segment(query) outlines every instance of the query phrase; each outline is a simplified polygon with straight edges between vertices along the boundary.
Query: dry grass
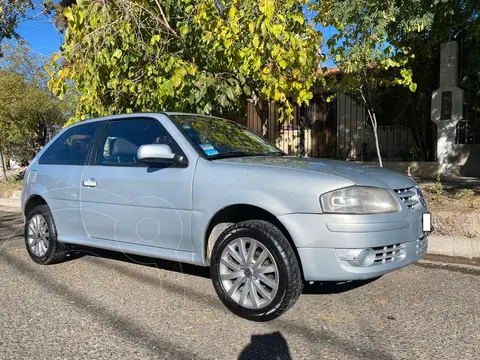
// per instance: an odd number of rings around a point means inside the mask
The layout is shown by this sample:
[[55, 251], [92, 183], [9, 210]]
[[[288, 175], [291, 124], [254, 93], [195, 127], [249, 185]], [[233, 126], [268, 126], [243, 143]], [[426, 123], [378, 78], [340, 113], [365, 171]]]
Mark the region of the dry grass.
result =
[[7, 175], [8, 181], [0, 181], [0, 198], [3, 197], [5, 198], [10, 196], [13, 192], [18, 190], [22, 190], [23, 184], [23, 169], [11, 169], [7, 171]]
[[450, 210], [473, 211], [480, 211], [480, 188], [455, 190], [447, 190], [439, 189], [435, 186], [424, 186], [422, 189], [430, 208], [435, 209]]
[[423, 192], [433, 216], [435, 235], [452, 236], [466, 236], [470, 238], [475, 238], [480, 237], [480, 188], [455, 190], [445, 190], [438, 185], [423, 187]]
[[1, 197], [9, 197], [13, 192], [17, 190], [21, 190], [23, 185], [23, 180], [13, 180], [13, 179], [9, 181], [0, 181], [0, 193], [4, 196], [0, 196]]

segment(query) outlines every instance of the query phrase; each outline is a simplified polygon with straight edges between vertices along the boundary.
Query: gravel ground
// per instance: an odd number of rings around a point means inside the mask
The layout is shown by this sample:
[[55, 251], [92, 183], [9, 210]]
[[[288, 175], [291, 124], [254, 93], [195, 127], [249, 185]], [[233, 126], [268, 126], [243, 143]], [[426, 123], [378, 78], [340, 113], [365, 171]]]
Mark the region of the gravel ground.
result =
[[331, 284], [308, 285], [296, 305], [279, 319], [266, 323], [253, 323], [231, 315], [216, 297], [206, 269], [95, 250], [78, 251], [62, 264], [47, 266], [36, 265], [28, 257], [21, 237], [15, 236], [21, 233], [22, 218], [16, 213], [5, 213], [0, 219], [0, 359], [215, 359], [323, 359], [478, 359], [480, 352], [480, 271], [461, 272], [425, 264], [413, 265], [369, 283]]

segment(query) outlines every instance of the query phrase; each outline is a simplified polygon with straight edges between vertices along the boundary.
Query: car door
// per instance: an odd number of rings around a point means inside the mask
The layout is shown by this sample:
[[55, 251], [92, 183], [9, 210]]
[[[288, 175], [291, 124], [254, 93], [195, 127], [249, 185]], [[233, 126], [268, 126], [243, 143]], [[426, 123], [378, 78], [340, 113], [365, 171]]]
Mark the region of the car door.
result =
[[[102, 124], [98, 122], [89, 122], [82, 124], [76, 125], [67, 129], [52, 141], [39, 156], [38, 164], [32, 164], [29, 171], [35, 174], [29, 178], [35, 178], [34, 188], [29, 192], [42, 196], [46, 201], [52, 212], [55, 222], [59, 239], [63, 241], [72, 241], [86, 235], [81, 221], [80, 208], [80, 181], [96, 137], [101, 131]], [[33, 186], [28, 184], [25, 186]]]
[[193, 250], [190, 231], [191, 205], [191, 189], [194, 171], [194, 164], [190, 164], [186, 167], [177, 167], [171, 163], [148, 165], [137, 160], [137, 150], [141, 145], [152, 144], [168, 144], [174, 153], [185, 154], [177, 143], [158, 119], [146, 117], [109, 120], [102, 137], [96, 157], [83, 173], [81, 191], [81, 213], [85, 230], [90, 238], [191, 252]]

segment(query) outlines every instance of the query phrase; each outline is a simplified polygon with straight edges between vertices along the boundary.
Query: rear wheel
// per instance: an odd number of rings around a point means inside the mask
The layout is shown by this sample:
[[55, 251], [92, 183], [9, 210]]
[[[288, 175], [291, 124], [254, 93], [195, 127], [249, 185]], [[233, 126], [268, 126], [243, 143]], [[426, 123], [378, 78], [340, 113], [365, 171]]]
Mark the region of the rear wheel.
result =
[[57, 241], [57, 234], [55, 224], [50, 210], [47, 205], [38, 205], [31, 210], [26, 216], [25, 233], [25, 241], [28, 253], [34, 262], [41, 264], [51, 264], [60, 262], [64, 260], [67, 254], [68, 245]]
[[211, 271], [213, 283], [216, 291], [221, 300], [231, 311], [240, 316], [254, 321], [265, 321], [273, 319], [279, 316], [289, 309], [297, 300], [302, 290], [303, 283], [298, 262], [291, 246], [281, 231], [269, 222], [257, 220], [252, 220], [236, 224], [228, 228], [221, 234], [212, 251]]

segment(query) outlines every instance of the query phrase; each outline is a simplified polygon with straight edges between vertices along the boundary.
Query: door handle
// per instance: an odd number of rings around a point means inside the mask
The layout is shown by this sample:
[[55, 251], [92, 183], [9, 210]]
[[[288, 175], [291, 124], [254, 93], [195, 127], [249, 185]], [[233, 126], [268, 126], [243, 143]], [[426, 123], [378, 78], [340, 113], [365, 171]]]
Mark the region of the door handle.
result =
[[87, 180], [84, 180], [83, 182], [83, 186], [88, 187], [96, 187], [97, 185], [97, 181], [96, 183], [95, 179], [91, 178]]

